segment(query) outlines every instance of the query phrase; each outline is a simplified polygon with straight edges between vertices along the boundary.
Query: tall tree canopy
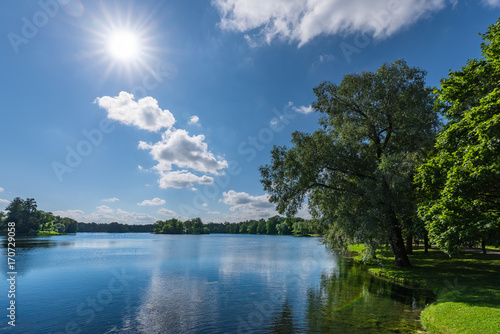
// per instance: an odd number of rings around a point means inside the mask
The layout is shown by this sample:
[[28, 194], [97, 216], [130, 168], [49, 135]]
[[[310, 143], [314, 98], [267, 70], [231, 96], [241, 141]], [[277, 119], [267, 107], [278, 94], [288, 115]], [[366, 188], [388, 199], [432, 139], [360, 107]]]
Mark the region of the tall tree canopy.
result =
[[435, 153], [426, 163], [419, 168], [416, 180], [422, 201], [419, 207], [419, 214], [426, 224], [431, 240], [451, 255], [455, 253], [474, 238], [490, 238], [490, 242], [500, 240], [500, 19], [496, 24], [492, 25], [482, 37], [484, 41], [481, 45], [483, 58], [470, 60], [461, 70], [450, 73], [448, 78], [441, 80], [436, 107], [443, 112], [448, 121], [443, 132], [438, 136]]
[[40, 229], [40, 223], [42, 220], [42, 216], [41, 212], [37, 210], [37, 206], [36, 201], [32, 198], [27, 198], [25, 201], [18, 197], [16, 197], [7, 207], [8, 214], [6, 222], [12, 222], [16, 223], [16, 232], [20, 234], [37, 233]]
[[396, 266], [411, 266], [405, 250], [401, 230], [413, 220], [416, 211], [413, 193], [413, 175], [416, 165], [425, 151], [432, 147], [439, 121], [437, 115], [433, 110], [434, 95], [425, 85], [425, 71], [407, 65], [403, 59], [389, 64], [384, 64], [377, 71], [346, 75], [340, 84], [324, 82], [313, 90], [318, 100], [312, 105], [315, 110], [324, 114], [320, 121], [321, 128], [311, 134], [296, 132], [292, 135], [292, 147], [275, 146], [271, 153], [271, 163], [260, 168], [264, 189], [270, 193], [270, 202], [275, 202], [280, 213], [295, 214], [306, 198], [314, 216], [321, 218], [329, 223], [327, 241], [333, 244], [344, 244], [362, 242], [370, 245], [375, 242], [388, 240], [394, 253]]

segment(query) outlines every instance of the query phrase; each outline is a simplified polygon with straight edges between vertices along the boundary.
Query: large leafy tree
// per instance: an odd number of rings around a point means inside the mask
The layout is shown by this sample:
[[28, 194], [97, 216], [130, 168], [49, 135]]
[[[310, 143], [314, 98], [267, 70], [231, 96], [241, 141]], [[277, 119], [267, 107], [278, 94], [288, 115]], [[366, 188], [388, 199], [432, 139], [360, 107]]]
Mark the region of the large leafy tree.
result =
[[434, 97], [430, 89], [425, 86], [425, 71], [407, 65], [403, 59], [389, 64], [384, 64], [377, 71], [346, 75], [340, 84], [325, 82], [314, 89], [317, 100], [312, 107], [325, 115], [320, 120], [321, 129], [311, 134], [296, 132], [292, 135], [292, 147], [275, 146], [271, 153], [271, 163], [260, 168], [264, 188], [270, 193], [270, 201], [277, 203], [278, 212], [294, 215], [307, 198], [313, 215], [321, 218], [330, 225], [326, 237], [330, 243], [339, 245], [360, 242], [370, 245], [383, 241], [389, 241], [395, 257], [395, 266], [411, 267], [403, 242], [402, 231], [413, 220], [415, 213], [415, 200], [413, 194], [413, 173], [423, 153], [432, 146], [439, 120], [433, 109]]
[[37, 206], [36, 201], [32, 198], [28, 198], [24, 200], [18, 197], [17, 197], [7, 206], [6, 210], [8, 214], [6, 222], [12, 222], [16, 223], [16, 232], [19, 234], [37, 233], [40, 229], [40, 223], [42, 220], [41, 212], [37, 210]]
[[482, 35], [482, 58], [469, 60], [461, 70], [449, 73], [449, 77], [441, 81], [436, 107], [443, 112], [448, 121], [442, 133], [438, 136], [435, 153], [426, 163], [419, 168], [416, 180], [421, 198], [419, 214], [426, 224], [431, 240], [451, 255], [459, 251], [464, 244], [478, 238], [487, 239], [491, 242], [500, 240], [500, 21], [489, 27], [486, 33]]

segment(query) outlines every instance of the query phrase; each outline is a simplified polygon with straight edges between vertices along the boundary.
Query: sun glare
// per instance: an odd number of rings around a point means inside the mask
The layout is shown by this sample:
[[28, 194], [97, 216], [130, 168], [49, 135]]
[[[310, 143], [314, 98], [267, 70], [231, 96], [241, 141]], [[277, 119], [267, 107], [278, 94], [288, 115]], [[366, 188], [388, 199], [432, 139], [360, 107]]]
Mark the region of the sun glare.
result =
[[114, 77], [122, 80], [125, 76], [131, 84], [133, 79], [142, 78], [148, 73], [152, 73], [160, 62], [159, 55], [166, 51], [163, 47], [158, 47], [158, 40], [162, 38], [155, 27], [155, 21], [151, 19], [152, 14], [137, 8], [124, 6], [113, 8], [106, 6], [102, 1], [98, 10], [91, 19], [92, 23], [83, 28], [88, 31], [88, 39], [87, 50], [81, 52], [82, 58], [93, 59], [89, 63], [91, 67], [98, 71], [102, 83], [109, 78]]
[[137, 59], [140, 54], [141, 50], [141, 46], [137, 35], [129, 31], [115, 31], [110, 34], [108, 41], [108, 50], [110, 54], [114, 59], [125, 62], [133, 61]]

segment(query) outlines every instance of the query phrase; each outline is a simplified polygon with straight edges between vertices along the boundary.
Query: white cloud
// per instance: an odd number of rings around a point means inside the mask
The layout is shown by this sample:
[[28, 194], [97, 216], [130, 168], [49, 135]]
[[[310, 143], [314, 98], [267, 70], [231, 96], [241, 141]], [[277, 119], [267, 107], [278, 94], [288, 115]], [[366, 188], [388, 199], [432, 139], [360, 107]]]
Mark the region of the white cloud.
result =
[[[159, 187], [163, 189], [172, 188], [185, 188], [190, 187], [195, 184], [211, 184], [215, 181], [213, 178], [206, 175], [200, 177], [196, 175], [185, 170], [178, 171], [171, 171], [173, 172], [163, 171], [159, 172], [160, 177], [158, 180]], [[193, 191], [197, 190], [195, 187]]]
[[163, 216], [165, 216], [169, 218], [174, 218], [178, 219], [182, 221], [188, 220], [188, 217], [182, 216], [176, 213], [175, 211], [164, 208], [162, 208], [158, 210], [157, 213]]
[[219, 214], [222, 212], [216, 211], [208, 211], [207, 214]]
[[312, 113], [314, 110], [311, 105], [307, 107], [305, 106], [301, 106], [297, 107], [293, 106], [292, 109], [297, 112], [299, 113], [306, 114]]
[[321, 63], [325, 63], [333, 61], [335, 59], [334, 55], [330, 54], [326, 54], [324, 55], [320, 55], [319, 58], [319, 62]]
[[4, 190], [4, 188], [0, 187], [0, 192], [3, 192]]
[[221, 170], [228, 167], [228, 163], [221, 157], [216, 157], [213, 153], [208, 150], [208, 145], [204, 142], [205, 138], [204, 135], [190, 136], [186, 130], [180, 129], [175, 129], [164, 132], [160, 141], [153, 144], [141, 141], [138, 146], [140, 149], [149, 150], [151, 155], [158, 163], [154, 168], [160, 176], [158, 182], [161, 188], [181, 188], [190, 187], [195, 184], [209, 184], [213, 183], [213, 178], [206, 175], [198, 176], [186, 170], [182, 170], [172, 171], [174, 165], [180, 168], [187, 168], [198, 172], [218, 175]]
[[152, 224], [158, 220], [156, 217], [153, 217], [146, 214], [133, 212], [129, 212], [119, 209], [115, 210], [105, 206], [98, 206], [94, 212], [88, 214], [81, 210], [53, 211], [53, 214], [63, 217], [68, 217], [76, 220], [80, 222], [86, 222], [107, 223], [116, 222], [124, 224]]
[[482, 2], [487, 5], [494, 7], [500, 7], [500, 0], [483, 0]]
[[57, 216], [66, 217], [72, 218], [79, 221], [83, 221], [73, 217], [79, 217], [85, 215], [85, 212], [81, 210], [67, 210], [65, 211], [52, 211], [53, 214]]
[[138, 205], [143, 206], [156, 206], [165, 204], [167, 202], [164, 200], [159, 198], [155, 198], [151, 200], [145, 200], [140, 203], [137, 203]]
[[231, 190], [223, 193], [223, 199], [221, 200], [224, 204], [231, 205], [229, 210], [236, 213], [233, 215], [225, 215], [232, 220], [238, 220], [267, 218], [276, 215], [275, 205], [269, 202], [269, 195], [253, 196], [243, 192], [238, 192]]
[[177, 216], [177, 213], [171, 210], [164, 208], [162, 208], [158, 210], [157, 213], [160, 214], [168, 216], [173, 216], [171, 217]]
[[199, 117], [197, 116], [192, 116], [189, 121], [188, 124], [189, 124], [193, 125], [198, 124], [199, 120]]
[[97, 211], [95, 212], [102, 213], [113, 213], [114, 210], [109, 207], [105, 205], [103, 205], [96, 207]]
[[[300, 47], [319, 35], [332, 35], [358, 32], [373, 33], [374, 38], [384, 38], [394, 34], [429, 14], [441, 10], [450, 3], [455, 4], [457, 0], [408, 0], [402, 1], [368, 0], [347, 1], [335, 0], [212, 0], [222, 17], [219, 25], [222, 29], [246, 33], [244, 37], [253, 46], [265, 43], [269, 44], [277, 38], [292, 42], [297, 42]], [[497, 5], [499, 0], [486, 0], [489, 5]]]
[[158, 165], [153, 167], [159, 171], [168, 171], [172, 170], [172, 164], [182, 168], [188, 168], [196, 171], [217, 174], [219, 170], [223, 169], [228, 167], [228, 163], [221, 158], [214, 157], [214, 154], [208, 151], [208, 146], [204, 141], [205, 135], [190, 136], [186, 130], [180, 129], [163, 132], [162, 140], [156, 143], [152, 144], [144, 142], [139, 142], [140, 149], [150, 150], [150, 153], [154, 160], [158, 161]]
[[10, 203], [10, 201], [5, 199], [0, 199], [0, 203], [5, 203], [6, 204]]
[[296, 217], [300, 217], [304, 219], [312, 219], [312, 215], [310, 214], [308, 205], [306, 204], [304, 204], [297, 212], [295, 215]]
[[332, 54], [322, 54], [324, 55], [320, 55], [316, 61], [312, 63], [312, 68], [316, 68], [316, 67], [326, 63], [332, 62], [335, 60], [335, 56]]
[[119, 199], [115, 197], [113, 198], [108, 198], [100, 200], [103, 202], [115, 202], [119, 201]]
[[238, 210], [240, 206], [249, 206], [253, 208], [273, 208], [275, 205], [269, 202], [269, 196], [267, 195], [256, 196], [252, 196], [247, 193], [243, 192], [238, 192], [231, 190], [223, 193], [223, 197], [222, 202], [229, 205], [233, 206], [229, 209], [232, 211]]
[[108, 112], [108, 118], [115, 120], [127, 125], [133, 125], [145, 130], [156, 132], [163, 128], [170, 129], [175, 122], [175, 118], [170, 111], [159, 108], [157, 100], [151, 97], [145, 97], [137, 101], [134, 100], [134, 96], [132, 94], [122, 91], [117, 97], [104, 96], [96, 99], [95, 101], [99, 106]]

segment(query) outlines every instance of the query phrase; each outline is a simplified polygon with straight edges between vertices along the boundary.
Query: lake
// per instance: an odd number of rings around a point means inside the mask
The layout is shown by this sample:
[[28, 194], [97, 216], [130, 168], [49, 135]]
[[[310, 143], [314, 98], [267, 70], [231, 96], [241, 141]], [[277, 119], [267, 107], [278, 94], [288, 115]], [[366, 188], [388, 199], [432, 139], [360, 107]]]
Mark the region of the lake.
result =
[[81, 233], [74, 235], [17, 239], [16, 314], [16, 328], [7, 324], [7, 257], [3, 256], [0, 290], [3, 311], [0, 332], [13, 333], [412, 333], [421, 329], [418, 320], [420, 311], [431, 301], [431, 296], [419, 290], [407, 289], [373, 277], [361, 266], [326, 248], [319, 238], [298, 238], [290, 236], [246, 235], [177, 235]]

